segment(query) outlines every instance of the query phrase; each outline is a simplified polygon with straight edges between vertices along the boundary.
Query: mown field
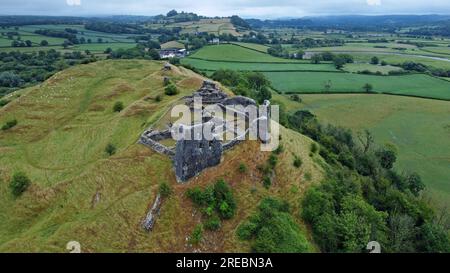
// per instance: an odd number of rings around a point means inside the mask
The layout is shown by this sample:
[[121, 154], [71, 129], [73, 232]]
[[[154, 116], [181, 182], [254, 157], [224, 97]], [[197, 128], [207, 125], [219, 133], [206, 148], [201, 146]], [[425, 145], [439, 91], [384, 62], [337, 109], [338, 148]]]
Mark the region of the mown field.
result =
[[410, 172], [418, 172], [423, 178], [433, 198], [441, 204], [450, 205], [450, 102], [425, 99], [383, 95], [343, 94], [334, 94], [308, 95], [300, 96], [304, 100], [301, 104], [283, 99], [288, 110], [293, 111], [304, 109], [312, 111], [321, 121], [350, 128], [357, 132], [366, 129], [371, 130], [378, 144], [391, 143], [398, 147], [399, 161], [396, 168]]
[[268, 54], [254, 50], [249, 49], [239, 46], [231, 44], [220, 44], [222, 45], [206, 46], [190, 56], [192, 58], [202, 59], [214, 61], [244, 62], [257, 62], [276, 63], [295, 63], [299, 61], [285, 59], [274, 57]]
[[328, 92], [364, 92], [363, 86], [367, 83], [373, 85], [373, 92], [383, 92], [401, 95], [419, 96], [450, 100], [450, 83], [441, 79], [421, 74], [394, 76], [386, 76], [364, 75], [349, 73], [306, 72], [288, 72], [284, 73], [276, 72], [265, 72], [265, 74], [271, 81], [274, 88], [281, 92], [300, 93], [326, 93], [325, 83], [331, 80], [331, 87]]

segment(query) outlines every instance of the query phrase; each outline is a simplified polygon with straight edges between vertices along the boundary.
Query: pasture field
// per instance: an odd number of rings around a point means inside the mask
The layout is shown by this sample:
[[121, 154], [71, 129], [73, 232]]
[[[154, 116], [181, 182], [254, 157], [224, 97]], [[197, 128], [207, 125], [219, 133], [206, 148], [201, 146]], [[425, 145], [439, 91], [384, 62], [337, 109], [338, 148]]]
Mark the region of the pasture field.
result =
[[346, 64], [343, 69], [344, 70], [348, 72], [355, 73], [362, 71], [367, 70], [373, 73], [380, 72], [385, 75], [386, 75], [391, 71], [402, 71], [403, 69], [398, 67], [387, 65], [386, 66], [376, 65], [361, 63], [353, 63], [349, 64]]
[[220, 45], [206, 46], [194, 53], [189, 57], [200, 59], [215, 61], [245, 62], [278, 63], [297, 63], [300, 61], [285, 59], [274, 57], [268, 54], [245, 48], [244, 47], [231, 44], [222, 44]]
[[267, 51], [269, 48], [269, 46], [258, 44], [249, 43], [239, 42], [232, 42], [232, 44], [238, 45], [243, 47], [251, 49], [262, 52], [263, 53], [267, 53]]
[[384, 54], [376, 53], [378, 54], [355, 53], [351, 53], [354, 57], [356, 62], [364, 62], [369, 63], [371, 58], [374, 56], [378, 57], [381, 61], [385, 61], [390, 64], [401, 64], [405, 62], [415, 62], [419, 63], [436, 68], [446, 69], [450, 69], [450, 59], [446, 60], [444, 59], [448, 57], [435, 57], [416, 55], [389, 54], [388, 53]]
[[[6, 29], [6, 31], [17, 31], [20, 35], [22, 41], [30, 40], [34, 45], [31, 47], [11, 47], [12, 40], [10, 40], [5, 37], [0, 37], [0, 52], [20, 51], [21, 52], [30, 52], [53, 49], [64, 52], [76, 50], [89, 50], [94, 53], [103, 53], [104, 50], [108, 48], [116, 49], [123, 48], [125, 49], [134, 47], [136, 44], [135, 40], [128, 38], [129, 35], [104, 33], [95, 31], [86, 30], [83, 25], [30, 25], [28, 26], [21, 26], [18, 30], [12, 29]], [[45, 36], [34, 33], [37, 30], [42, 29], [65, 30], [63, 29], [70, 28], [78, 30], [77, 38], [85, 38], [86, 42], [90, 38], [91, 43], [80, 44], [71, 46], [65, 51], [62, 45], [66, 39]], [[49, 46], [42, 47], [40, 44], [45, 39], [49, 44]], [[98, 43], [100, 38], [103, 43]], [[16, 35], [13, 39], [17, 39]]]
[[[356, 132], [367, 129], [374, 134], [377, 144], [392, 143], [398, 148], [399, 157], [396, 168], [410, 172], [418, 172], [422, 177], [434, 199], [440, 203], [450, 204], [450, 102], [416, 98], [384, 95], [344, 94], [332, 94], [310, 95], [305, 94], [301, 96], [304, 102], [300, 104], [295, 102], [284, 100], [288, 111], [295, 111], [299, 109], [311, 110], [321, 121], [350, 128]], [[275, 98], [280, 98], [280, 95], [275, 95]]]
[[328, 92], [364, 92], [363, 87], [367, 82], [373, 86], [373, 92], [383, 92], [401, 95], [419, 96], [439, 99], [450, 100], [450, 82], [422, 74], [418, 74], [397, 76], [383, 76], [365, 75], [349, 73], [315, 72], [287, 72], [283, 73], [277, 72], [265, 72], [265, 75], [271, 80], [273, 87], [279, 91], [294, 93], [326, 93], [324, 86], [326, 82], [331, 81], [331, 87]]
[[293, 63], [254, 63], [250, 62], [244, 63], [234, 62], [212, 61], [189, 58], [189, 57], [181, 60], [181, 64], [188, 64], [193, 66], [201, 70], [206, 71], [215, 71], [221, 69], [229, 69], [243, 71], [337, 71], [333, 64], [318, 64], [317, 65], [303, 62]]

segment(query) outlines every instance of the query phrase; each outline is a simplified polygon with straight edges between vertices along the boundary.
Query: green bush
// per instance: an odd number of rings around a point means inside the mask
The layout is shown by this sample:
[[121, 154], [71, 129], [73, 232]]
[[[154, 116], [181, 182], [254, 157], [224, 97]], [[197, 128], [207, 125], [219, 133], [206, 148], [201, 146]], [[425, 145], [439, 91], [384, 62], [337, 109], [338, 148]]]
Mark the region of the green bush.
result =
[[278, 159], [276, 155], [275, 154], [271, 154], [269, 157], [269, 158], [268, 162], [271, 167], [274, 168], [275, 168], [278, 162]]
[[212, 216], [208, 218], [206, 222], [204, 224], [205, 229], [214, 231], [219, 230], [221, 226], [221, 222], [220, 218], [216, 215], [212, 215]]
[[316, 143], [312, 143], [311, 146], [311, 151], [313, 154], [317, 153], [317, 152], [319, 148], [317, 144]]
[[114, 155], [116, 152], [116, 147], [112, 144], [110, 143], [106, 146], [105, 151], [109, 156], [110, 156]]
[[270, 177], [269, 176], [265, 176], [263, 179], [263, 186], [267, 189], [269, 189], [271, 187], [272, 183], [272, 181]]
[[169, 184], [165, 182], [162, 182], [159, 186], [159, 192], [161, 196], [165, 198], [169, 197], [172, 193], [172, 190]]
[[298, 253], [309, 252], [311, 247], [300, 229], [292, 217], [289, 211], [289, 205], [285, 202], [270, 198], [265, 198], [258, 207], [258, 211], [247, 220], [239, 226], [236, 232], [237, 237], [241, 240], [251, 240], [251, 252], [262, 253]]
[[193, 245], [198, 245], [201, 241], [203, 237], [203, 226], [200, 224], [195, 227], [189, 239], [189, 243]]
[[161, 95], [157, 95], [155, 98], [155, 102], [161, 102], [162, 100], [162, 96]]
[[165, 94], [169, 96], [173, 96], [178, 94], [179, 93], [177, 88], [174, 84], [170, 84], [166, 86], [165, 90]]
[[301, 159], [302, 158], [300, 158], [297, 156], [295, 156], [294, 161], [293, 163], [294, 167], [299, 168], [301, 167], [303, 163]]
[[233, 194], [230, 187], [228, 185], [224, 180], [218, 180], [212, 187], [210, 186], [203, 190], [198, 187], [196, 187], [187, 190], [186, 194], [192, 201], [196, 206], [203, 208], [203, 213], [208, 219], [205, 225], [207, 229], [215, 230], [215, 229], [220, 227], [220, 219], [228, 219], [232, 218], [235, 214], [237, 207]]
[[116, 112], [120, 112], [124, 109], [124, 105], [123, 102], [116, 102], [113, 107], [113, 111]]
[[8, 121], [7, 120], [6, 125], [5, 123], [2, 127], [2, 130], [5, 131], [10, 129], [16, 126], [18, 123], [16, 119]]
[[0, 100], [0, 107], [2, 107], [8, 104], [10, 102], [7, 100]]
[[24, 193], [30, 185], [31, 183], [30, 179], [23, 173], [19, 172], [14, 174], [12, 178], [10, 183], [10, 187], [12, 194], [16, 197], [18, 197]]
[[242, 173], [246, 173], [247, 171], [247, 166], [243, 163], [242, 162], [239, 166], [239, 172]]

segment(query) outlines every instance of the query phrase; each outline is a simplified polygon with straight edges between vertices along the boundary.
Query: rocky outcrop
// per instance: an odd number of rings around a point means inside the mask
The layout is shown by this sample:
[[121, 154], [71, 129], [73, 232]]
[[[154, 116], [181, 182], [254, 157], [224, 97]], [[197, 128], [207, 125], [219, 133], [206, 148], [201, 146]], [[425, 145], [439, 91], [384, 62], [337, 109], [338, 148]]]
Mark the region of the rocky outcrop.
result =
[[162, 200], [160, 194], [158, 194], [153, 205], [148, 213], [145, 218], [142, 224], [144, 229], [148, 231], [151, 231], [153, 228], [156, 221], [156, 217], [158, 216], [160, 211], [161, 205]]

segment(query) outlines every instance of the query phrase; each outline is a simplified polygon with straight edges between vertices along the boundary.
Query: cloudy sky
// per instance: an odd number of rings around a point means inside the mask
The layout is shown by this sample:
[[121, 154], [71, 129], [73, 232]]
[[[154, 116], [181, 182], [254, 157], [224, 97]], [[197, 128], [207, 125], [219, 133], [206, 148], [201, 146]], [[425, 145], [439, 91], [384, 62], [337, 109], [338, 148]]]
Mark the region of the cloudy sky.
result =
[[164, 13], [171, 9], [189, 11], [208, 16], [226, 16], [237, 14], [243, 17], [267, 18], [296, 17], [315, 15], [368, 14], [450, 14], [450, 0], [321, 0], [192, 0], [74, 0], [0, 0], [0, 15], [74, 15], [154, 15]]

